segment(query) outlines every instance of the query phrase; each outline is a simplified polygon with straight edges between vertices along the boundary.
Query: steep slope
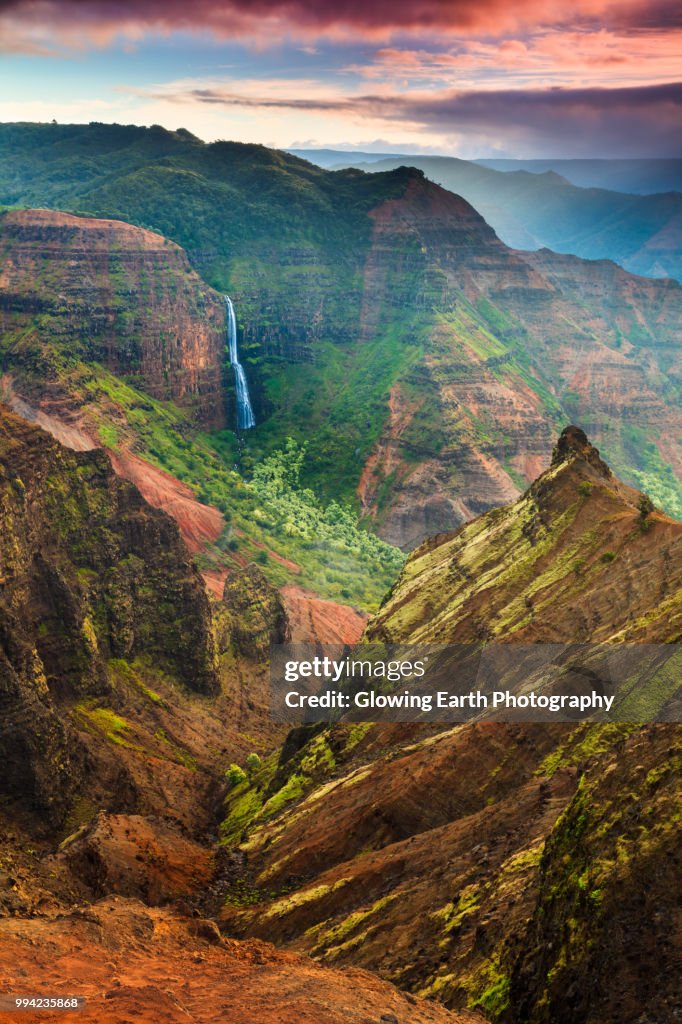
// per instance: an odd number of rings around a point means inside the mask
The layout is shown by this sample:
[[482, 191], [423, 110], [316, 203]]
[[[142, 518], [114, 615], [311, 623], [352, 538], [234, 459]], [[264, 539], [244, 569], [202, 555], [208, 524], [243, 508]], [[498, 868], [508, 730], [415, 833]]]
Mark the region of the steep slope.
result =
[[[646, 1005], [656, 1020], [674, 1020], [679, 939], [664, 923], [680, 911], [673, 876], [679, 868], [679, 768], [682, 739], [679, 726], [490, 724], [449, 729], [411, 725], [343, 725], [291, 733], [274, 772], [266, 767], [251, 786], [228, 795], [227, 838], [240, 844], [247, 861], [241, 885], [227, 890], [223, 919], [238, 934], [265, 935], [329, 962], [368, 966], [409, 990], [434, 997], [449, 1006], [479, 1008], [490, 1020], [521, 1024], [591, 1024], [602, 1019], [635, 1024]], [[516, 503], [488, 513], [452, 534], [428, 540], [413, 554], [378, 616], [367, 627], [366, 638], [421, 642], [540, 641], [678, 642], [682, 634], [682, 525], [653, 510], [647, 501], [617, 480], [581, 431], [569, 427], [561, 436], [551, 465]], [[645, 921], [637, 908], [652, 907]]]
[[[29, 791], [38, 809], [57, 816], [69, 798], [69, 746], [54, 701], [80, 702], [82, 716], [93, 719], [87, 700], [112, 693], [106, 665], [113, 660], [150, 659], [194, 691], [208, 693], [218, 690], [215, 652], [208, 604], [199, 575], [189, 560], [173, 521], [149, 507], [133, 487], [117, 480], [104, 453], [71, 453], [14, 415], [2, 411], [0, 422], [0, 455], [2, 471], [2, 541], [3, 700], [2, 757], [10, 772], [5, 777], [5, 794]], [[33, 717], [45, 727], [33, 729]]]
[[420, 169], [433, 181], [462, 196], [475, 206], [509, 246], [525, 249], [547, 247], [562, 253], [571, 253], [586, 259], [611, 259], [633, 273], [653, 277], [682, 278], [682, 196], [679, 179], [675, 186], [650, 190], [659, 194], [635, 195], [628, 190], [610, 191], [609, 187], [578, 187], [551, 169], [540, 171], [510, 168], [506, 171], [450, 157], [404, 156], [366, 163], [348, 155], [337, 167], [353, 167], [372, 172], [387, 171], [406, 163]]
[[[263, 653], [270, 640], [287, 636], [287, 619], [279, 594], [253, 566], [229, 581], [214, 619], [201, 581], [171, 517], [149, 506], [133, 485], [117, 477], [103, 451], [75, 452], [0, 406], [0, 756], [4, 767], [0, 783], [0, 966], [3, 994], [37, 988], [87, 999], [79, 1014], [88, 1021], [134, 1019], [169, 1022], [192, 1020], [326, 1021], [474, 1022], [404, 995], [368, 973], [331, 971], [265, 944], [225, 942], [214, 923], [198, 911], [219, 868], [208, 840], [226, 767], [274, 744], [279, 732], [265, 717]], [[26, 1020], [52, 1019], [50, 1012], [26, 1010]]]
[[[487, 225], [462, 200], [416, 176], [400, 200], [389, 200], [373, 211], [373, 242], [365, 268], [367, 337], [400, 317], [400, 310], [431, 309], [432, 326], [415, 334], [412, 344], [421, 338], [420, 353], [392, 386], [388, 420], [365, 466], [359, 487], [360, 500], [382, 536], [404, 546], [512, 498], [537, 472], [550, 451], [553, 427], [572, 412], [604, 439], [619, 470], [630, 465], [631, 480], [649, 488], [679, 516], [679, 476], [682, 468], [675, 439], [682, 428], [678, 401], [682, 288], [674, 282], [653, 282], [631, 276], [611, 263], [592, 264], [548, 252], [516, 253], [502, 245]], [[670, 386], [669, 401], [660, 386], [662, 372]]]
[[555, 450], [552, 465], [516, 503], [490, 512], [452, 534], [438, 535], [413, 552], [397, 584], [366, 632], [368, 639], [390, 639], [445, 643], [476, 642], [484, 629], [486, 638], [500, 637], [518, 642], [621, 641], [642, 643], [676, 641], [682, 633], [682, 525], [650, 507], [643, 495], [619, 482], [580, 429], [566, 427]]

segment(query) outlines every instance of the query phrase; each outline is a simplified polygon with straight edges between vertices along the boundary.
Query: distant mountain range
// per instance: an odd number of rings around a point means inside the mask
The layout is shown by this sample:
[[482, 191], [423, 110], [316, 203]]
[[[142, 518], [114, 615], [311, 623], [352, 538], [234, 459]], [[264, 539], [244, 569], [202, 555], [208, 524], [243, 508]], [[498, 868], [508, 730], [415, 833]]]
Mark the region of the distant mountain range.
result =
[[529, 160], [507, 159], [481, 159], [474, 162], [483, 166], [502, 171], [524, 170], [536, 174], [554, 171], [573, 184], [583, 188], [599, 188], [642, 195], [672, 191], [682, 192], [682, 158], [637, 159], [533, 159]]
[[[505, 172], [522, 170], [537, 174], [554, 171], [573, 184], [583, 188], [599, 188], [643, 195], [672, 191], [682, 191], [682, 158], [584, 159], [531, 159], [488, 158], [463, 161]], [[287, 151], [326, 168], [333, 169], [347, 165], [349, 161], [371, 163], [389, 159], [398, 159], [405, 163], [434, 157], [448, 159], [448, 157], [424, 153], [379, 152], [325, 148], [293, 149]]]
[[[646, 276], [682, 278], [682, 191], [671, 191], [682, 188], [682, 160], [621, 162], [601, 161], [466, 161], [455, 158], [406, 154], [387, 156], [338, 152], [332, 161], [332, 151], [300, 150], [297, 155], [330, 168], [356, 167], [369, 172], [383, 171], [406, 165], [418, 167], [433, 181], [464, 197], [481, 213], [503, 241], [517, 249], [547, 248], [589, 259], [611, 259], [633, 273]], [[622, 191], [610, 190], [619, 182]]]

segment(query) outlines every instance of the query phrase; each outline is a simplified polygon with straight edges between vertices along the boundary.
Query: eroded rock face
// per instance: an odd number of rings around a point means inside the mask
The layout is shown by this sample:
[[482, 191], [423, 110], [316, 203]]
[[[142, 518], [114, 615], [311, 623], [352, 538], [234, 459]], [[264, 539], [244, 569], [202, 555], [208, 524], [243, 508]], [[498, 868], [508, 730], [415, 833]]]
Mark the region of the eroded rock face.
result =
[[539, 463], [550, 450], [554, 431], [551, 413], [523, 376], [508, 365], [513, 360], [503, 345], [489, 347], [475, 308], [489, 295], [509, 286], [530, 304], [553, 300], [556, 290], [524, 260], [501, 243], [494, 232], [468, 203], [414, 173], [401, 199], [387, 200], [372, 211], [373, 228], [372, 243], [364, 270], [364, 297], [361, 339], [369, 345], [373, 336], [408, 317], [414, 319], [424, 347], [424, 358], [392, 386], [387, 421], [361, 476], [358, 492], [363, 508], [380, 536], [407, 550], [431, 534], [461, 524], [488, 508], [511, 500], [519, 493], [518, 478], [532, 479]]
[[358, 494], [363, 510], [380, 536], [408, 550], [430, 535], [460, 525], [492, 507], [512, 501], [548, 462], [557, 428], [572, 416], [609, 450], [621, 474], [642, 466], [643, 452], [633, 451], [627, 430], [637, 429], [652, 439], [660, 459], [682, 472], [682, 423], [677, 394], [681, 371], [682, 287], [675, 282], [637, 278], [608, 261], [590, 262], [545, 251], [526, 253], [507, 248], [467, 202], [414, 174], [402, 197], [384, 202], [372, 210], [373, 236], [364, 271], [361, 341], [367, 345], [389, 328], [406, 320], [415, 326], [401, 341], [402, 346], [421, 345], [424, 353], [392, 384], [387, 419], [360, 475]]
[[68, 738], [58, 708], [108, 693], [107, 666], [111, 659], [149, 658], [191, 689], [209, 694], [218, 688], [210, 609], [200, 576], [191, 561], [172, 518], [148, 506], [135, 487], [117, 478], [104, 451], [74, 452], [64, 448], [50, 436], [0, 407], [0, 564], [3, 568], [0, 595], [0, 689], [4, 711], [0, 728], [0, 756], [7, 767], [1, 782], [6, 795], [25, 798], [57, 821], [68, 803], [73, 780], [70, 765], [78, 750]]
[[12, 354], [13, 366], [36, 376], [41, 387], [58, 384], [58, 367], [47, 351], [47, 345], [87, 362], [94, 361], [131, 380], [154, 397], [172, 400], [193, 411], [199, 424], [217, 429], [225, 424], [223, 389], [225, 334], [225, 314], [223, 299], [198, 278], [181, 247], [152, 232], [117, 221], [80, 217], [49, 210], [5, 212], [0, 218], [0, 249], [4, 266], [0, 278], [0, 328], [4, 334], [20, 336], [30, 324], [35, 343], [46, 345], [42, 364], [34, 351], [24, 367], [20, 348]]
[[367, 614], [349, 606], [322, 599], [293, 583], [282, 588], [281, 593], [285, 608], [289, 625], [289, 635], [286, 642], [299, 643], [356, 643], [362, 635], [367, 621]]
[[289, 636], [288, 620], [282, 599], [277, 589], [266, 578], [262, 572], [253, 562], [243, 569], [229, 575], [225, 582], [222, 602], [224, 615], [219, 615], [221, 647], [232, 646], [237, 654], [252, 659], [267, 659], [270, 644], [285, 643]]
[[212, 858], [209, 849], [182, 835], [177, 826], [157, 819], [135, 815], [113, 815], [101, 812], [91, 824], [65, 842], [62, 854], [74, 875], [83, 881], [97, 897], [114, 894], [139, 898], [149, 905], [158, 905], [196, 894], [209, 883], [212, 872]]

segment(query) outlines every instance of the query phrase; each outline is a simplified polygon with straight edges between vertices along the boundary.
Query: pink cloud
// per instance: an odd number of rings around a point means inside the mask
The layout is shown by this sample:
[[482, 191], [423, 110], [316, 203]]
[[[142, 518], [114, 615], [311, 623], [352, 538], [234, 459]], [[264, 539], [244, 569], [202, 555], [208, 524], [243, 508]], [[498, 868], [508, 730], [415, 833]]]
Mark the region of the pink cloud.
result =
[[221, 38], [244, 38], [266, 44], [287, 36], [309, 39], [321, 36], [387, 40], [399, 33], [482, 34], [498, 37], [509, 31], [596, 23], [624, 29], [680, 26], [682, 15], [678, 0], [643, 3], [639, 0], [539, 0], [407, 0], [196, 0], [191, 4], [181, 0], [1, 0], [0, 21], [7, 47], [15, 46], [22, 40], [33, 46], [37, 37], [50, 35], [69, 45], [106, 45], [119, 36], [135, 39], [145, 32], [208, 31]]
[[648, 32], [624, 34], [603, 30], [592, 32], [566, 30], [545, 32], [524, 40], [508, 39], [498, 42], [469, 41], [460, 43], [456, 50], [447, 52], [386, 47], [377, 50], [370, 63], [354, 66], [348, 69], [365, 78], [379, 83], [399, 79], [411, 82], [440, 82], [465, 87], [485, 75], [495, 85], [490, 73], [504, 73], [508, 88], [523, 87], [529, 84], [602, 85], [654, 84], [676, 79], [680, 68], [680, 36], [676, 33]]

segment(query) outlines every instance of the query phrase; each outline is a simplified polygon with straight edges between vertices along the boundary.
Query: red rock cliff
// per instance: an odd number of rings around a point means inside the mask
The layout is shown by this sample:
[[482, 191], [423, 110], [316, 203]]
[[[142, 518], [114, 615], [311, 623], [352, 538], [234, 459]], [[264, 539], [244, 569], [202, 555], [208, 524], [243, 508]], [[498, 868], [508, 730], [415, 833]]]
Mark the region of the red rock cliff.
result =
[[200, 425], [218, 428], [225, 422], [222, 386], [225, 338], [225, 313], [221, 296], [207, 286], [191, 268], [184, 250], [158, 234], [117, 221], [80, 217], [49, 210], [10, 211], [0, 218], [0, 252], [3, 258], [0, 279], [0, 330], [16, 337], [15, 346], [21, 346], [22, 330], [41, 331], [52, 344], [62, 342], [67, 354], [100, 363], [139, 386], [156, 398], [172, 400], [194, 410]]

